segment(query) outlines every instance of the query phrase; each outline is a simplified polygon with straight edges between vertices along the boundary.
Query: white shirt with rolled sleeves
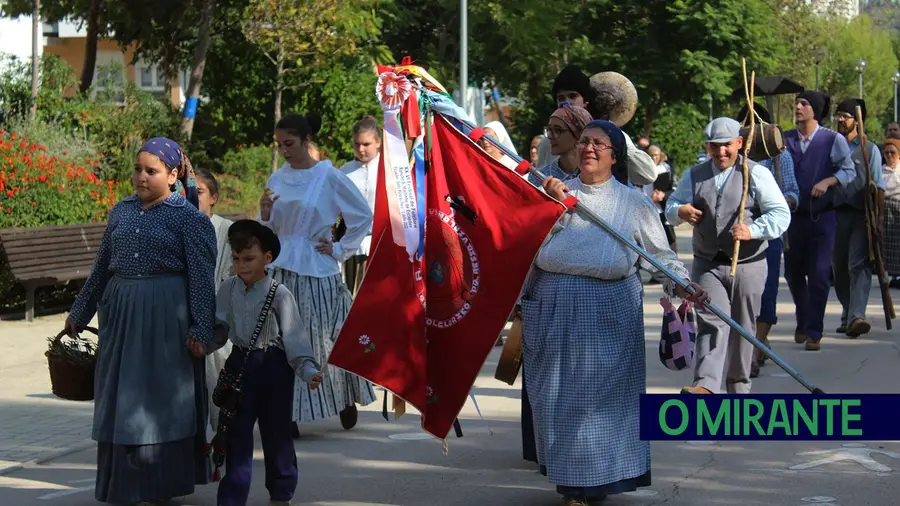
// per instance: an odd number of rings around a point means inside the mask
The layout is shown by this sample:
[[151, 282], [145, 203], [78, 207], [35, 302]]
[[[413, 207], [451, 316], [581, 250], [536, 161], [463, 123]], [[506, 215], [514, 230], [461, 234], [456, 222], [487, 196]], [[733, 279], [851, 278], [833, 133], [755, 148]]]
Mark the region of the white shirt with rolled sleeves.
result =
[[[787, 203], [772, 173], [767, 168], [751, 163], [749, 191], [758, 204], [762, 214], [748, 226], [752, 240], [771, 240], [781, 237], [787, 230], [791, 221], [791, 214]], [[666, 208], [666, 215], [672, 225], [676, 226], [684, 222], [677, 213], [680, 207], [693, 202], [693, 187], [691, 179], [691, 169], [683, 174], [681, 183], [669, 198]], [[728, 178], [733, 174], [735, 166], [724, 171], [720, 171], [715, 177], [716, 186], [721, 190]], [[739, 169], [741, 163], [739, 158], [737, 164]]]
[[[351, 180], [327, 160], [323, 160], [309, 169], [293, 169], [287, 163], [271, 175], [266, 187], [272, 190], [278, 198], [274, 203], [268, 220], [263, 220], [259, 215], [258, 220], [277, 234], [281, 244], [281, 252], [271, 266], [291, 271], [299, 275], [323, 278], [340, 274], [339, 264], [353, 256], [372, 227], [373, 215], [367, 202]], [[315, 249], [321, 239], [331, 241], [333, 237], [332, 230], [336, 223], [339, 215], [343, 216], [347, 229], [341, 240], [333, 244], [333, 251], [330, 256], [319, 252]]]
[[626, 143], [627, 172], [629, 181], [632, 185], [639, 186], [649, 185], [656, 181], [658, 175], [656, 165], [652, 158], [648, 153], [636, 147], [629, 136], [623, 132]]

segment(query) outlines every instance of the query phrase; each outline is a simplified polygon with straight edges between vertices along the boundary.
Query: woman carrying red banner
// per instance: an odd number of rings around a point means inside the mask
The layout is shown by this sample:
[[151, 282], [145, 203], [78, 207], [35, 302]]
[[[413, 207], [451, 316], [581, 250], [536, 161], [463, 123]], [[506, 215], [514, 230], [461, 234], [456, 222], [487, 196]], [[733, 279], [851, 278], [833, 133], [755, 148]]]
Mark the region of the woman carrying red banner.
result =
[[[538, 253], [522, 299], [525, 380], [533, 412], [540, 470], [555, 484], [569, 506], [582, 506], [611, 494], [627, 492], [650, 485], [650, 444], [640, 439], [639, 398], [646, 388], [642, 284], [637, 272], [638, 256], [594, 223], [577, 213], [565, 213]], [[647, 198], [613, 178], [613, 171], [626, 162], [626, 142], [622, 131], [610, 121], [594, 120], [585, 127], [578, 141], [579, 176], [563, 182], [550, 176], [542, 183], [547, 193], [560, 201], [572, 195], [626, 237], [645, 249], [676, 275], [687, 280], [689, 273], [670, 248], [657, 210]], [[668, 294], [687, 295], [660, 272], [642, 260], [640, 265], [661, 281]], [[688, 298], [697, 302], [707, 297], [698, 284], [690, 283], [697, 292]]]

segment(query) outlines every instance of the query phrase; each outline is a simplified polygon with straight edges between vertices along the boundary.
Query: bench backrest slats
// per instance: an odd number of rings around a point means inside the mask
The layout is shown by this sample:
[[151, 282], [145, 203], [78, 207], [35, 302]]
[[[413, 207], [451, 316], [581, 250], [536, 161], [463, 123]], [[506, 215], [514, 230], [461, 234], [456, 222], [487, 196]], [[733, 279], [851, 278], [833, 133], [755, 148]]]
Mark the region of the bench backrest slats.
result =
[[[17, 257], [21, 255], [25, 255], [30, 257], [37, 253], [46, 252], [55, 252], [58, 254], [61, 250], [70, 249], [73, 244], [73, 237], [52, 237], [48, 238], [34, 238], [26, 240], [18, 241], [3, 242], [3, 249], [5, 250], [7, 257]], [[83, 246], [90, 251], [95, 251], [94, 245], [98, 249], [104, 235], [102, 231], [87, 233], [80, 238], [79, 248]]]
[[[25, 228], [0, 228], [0, 252], [7, 263], [14, 278], [19, 281], [67, 281], [85, 279], [89, 274], [106, 229], [106, 222], [93, 224], [59, 225]], [[221, 214], [224, 218], [235, 220], [250, 217], [246, 212]]]
[[66, 281], [86, 278], [89, 273], [106, 228], [106, 223], [54, 226], [28, 228], [12, 228], [0, 229], [0, 243], [6, 261], [14, 278], [19, 281], [52, 280]]

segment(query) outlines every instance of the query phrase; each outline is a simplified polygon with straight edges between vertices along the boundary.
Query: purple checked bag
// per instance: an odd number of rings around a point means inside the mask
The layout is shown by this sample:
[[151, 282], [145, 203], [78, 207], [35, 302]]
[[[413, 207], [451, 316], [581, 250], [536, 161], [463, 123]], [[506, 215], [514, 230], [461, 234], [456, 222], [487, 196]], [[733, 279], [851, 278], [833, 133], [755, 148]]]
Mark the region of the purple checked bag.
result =
[[692, 303], [686, 300], [680, 305], [677, 311], [668, 297], [659, 299], [664, 311], [661, 335], [659, 346], [659, 359], [669, 369], [678, 371], [692, 366], [696, 336], [695, 318]]

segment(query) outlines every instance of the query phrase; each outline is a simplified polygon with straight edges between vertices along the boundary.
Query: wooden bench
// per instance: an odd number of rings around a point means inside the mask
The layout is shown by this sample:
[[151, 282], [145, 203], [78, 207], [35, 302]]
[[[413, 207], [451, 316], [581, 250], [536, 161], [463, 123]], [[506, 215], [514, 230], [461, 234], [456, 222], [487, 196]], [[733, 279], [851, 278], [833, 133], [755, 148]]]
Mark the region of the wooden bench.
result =
[[[24, 286], [26, 291], [26, 320], [30, 322], [34, 319], [35, 290], [40, 287], [87, 279], [91, 271], [96, 253], [99, 249], [106, 227], [106, 222], [91, 224], [52, 226], [25, 228], [0, 228], [0, 248], [5, 254], [5, 259], [9, 266], [13, 279]], [[233, 220], [247, 218], [247, 212], [223, 213], [223, 217]]]
[[52, 226], [28, 228], [0, 228], [0, 242], [13, 279], [24, 286], [26, 291], [26, 321], [34, 321], [35, 289], [44, 286], [50, 286], [65, 282], [88, 279], [96, 253], [99, 249], [106, 227], [106, 223]]

